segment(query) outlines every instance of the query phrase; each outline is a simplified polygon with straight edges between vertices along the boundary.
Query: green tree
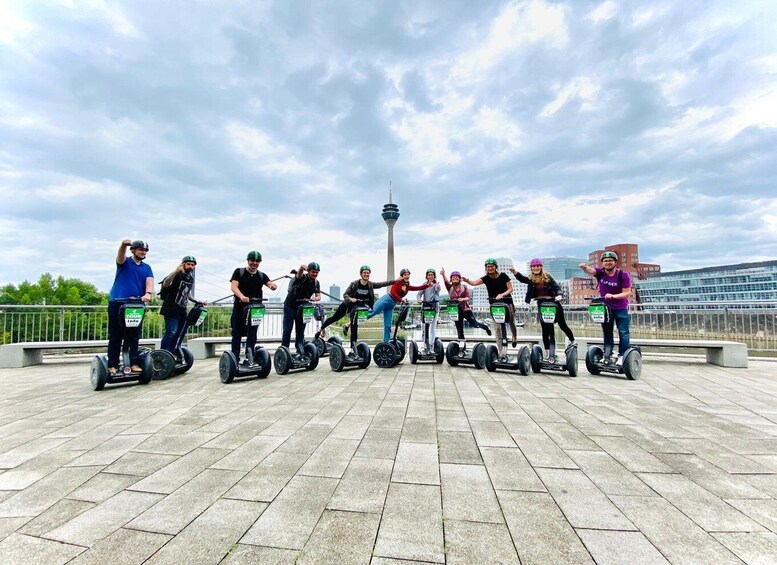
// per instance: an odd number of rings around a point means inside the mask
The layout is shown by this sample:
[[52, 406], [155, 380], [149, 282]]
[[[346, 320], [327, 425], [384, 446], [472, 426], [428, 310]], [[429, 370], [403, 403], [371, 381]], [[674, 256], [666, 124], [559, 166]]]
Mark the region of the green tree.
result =
[[98, 305], [107, 303], [108, 294], [98, 290], [95, 285], [76, 278], [65, 279], [62, 275], [55, 279], [50, 273], [43, 273], [36, 284], [25, 280], [17, 286], [8, 284], [0, 288], [0, 304], [37, 305], [43, 304], [50, 305]]

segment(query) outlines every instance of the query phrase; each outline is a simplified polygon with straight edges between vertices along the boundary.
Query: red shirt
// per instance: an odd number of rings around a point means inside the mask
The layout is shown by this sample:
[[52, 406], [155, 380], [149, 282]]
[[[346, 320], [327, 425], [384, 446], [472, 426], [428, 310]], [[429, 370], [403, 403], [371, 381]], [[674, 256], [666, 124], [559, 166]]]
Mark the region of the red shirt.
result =
[[429, 286], [425, 284], [420, 286], [412, 286], [407, 283], [402, 279], [400, 279], [391, 285], [389, 293], [396, 302], [400, 302], [409, 291], [423, 290]]

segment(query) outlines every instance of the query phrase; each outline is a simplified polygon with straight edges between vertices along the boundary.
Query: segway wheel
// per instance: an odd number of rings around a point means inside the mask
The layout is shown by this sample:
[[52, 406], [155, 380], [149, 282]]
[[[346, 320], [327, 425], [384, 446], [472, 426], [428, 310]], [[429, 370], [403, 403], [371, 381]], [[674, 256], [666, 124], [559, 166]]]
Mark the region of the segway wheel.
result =
[[571, 377], [576, 377], [578, 374], [578, 362], [577, 355], [578, 351], [576, 346], [570, 346], [566, 348], [565, 353], [567, 369], [568, 372]]
[[318, 357], [322, 357], [327, 355], [326, 342], [320, 337], [314, 339], [312, 343], [313, 343], [317, 350]]
[[632, 349], [626, 353], [623, 366], [624, 368], [624, 372], [629, 380], [636, 380], [640, 378], [642, 366], [642, 358], [640, 352]]
[[399, 354], [392, 343], [380, 342], [373, 347], [373, 359], [378, 367], [385, 368], [390, 368], [396, 365]]
[[107, 361], [104, 357], [96, 356], [92, 361], [90, 368], [90, 379], [92, 387], [94, 391], [99, 391], [103, 390], [108, 380]]
[[601, 362], [603, 355], [603, 351], [600, 347], [596, 346], [591, 346], [587, 351], [585, 361], [588, 372], [593, 375], [599, 375], [601, 371], [597, 364]]
[[338, 372], [342, 371], [344, 367], [345, 357], [345, 353], [344, 349], [341, 345], [337, 344], [333, 344], [330, 352], [329, 359], [330, 367], [333, 371]]
[[146, 385], [150, 383], [152, 379], [153, 373], [153, 361], [149, 351], [146, 351], [142, 356], [141, 363], [142, 371], [138, 379], [138, 384]]
[[150, 352], [151, 362], [151, 375], [153, 380], [163, 380], [169, 378], [173, 373], [175, 369], [175, 357], [167, 350], [160, 349]]
[[531, 368], [534, 373], [541, 373], [541, 363], [543, 356], [543, 352], [542, 348], [538, 345], [533, 345], [531, 352]]
[[405, 340], [399, 339], [392, 339], [390, 342], [394, 347], [397, 352], [398, 356], [398, 360], [397, 360], [396, 364], [401, 363], [404, 359], [406, 355], [406, 347]]
[[231, 351], [223, 352], [219, 361], [219, 374], [221, 382], [225, 384], [230, 384], [234, 379], [238, 372], [238, 366], [237, 359]]
[[182, 365], [177, 367], [173, 372], [175, 374], [182, 374], [190, 370], [194, 363], [194, 358], [193, 354], [189, 348], [185, 347], [180, 348], [182, 355], [183, 361]]
[[261, 370], [257, 374], [257, 378], [267, 378], [271, 370], [272, 366], [270, 355], [268, 351], [262, 347], [258, 346], [254, 348], [254, 361], [261, 366]]
[[498, 351], [497, 346], [491, 345], [487, 347], [485, 358], [485, 368], [490, 372], [496, 371], [496, 362], [498, 358]]
[[473, 363], [475, 368], [481, 370], [485, 368], [487, 351], [486, 352], [486, 347], [483, 343], [479, 343], [474, 346], [472, 353]]
[[530, 354], [528, 346], [521, 346], [518, 351], [518, 360], [519, 370], [521, 374], [525, 376], [528, 375], [531, 368]]
[[434, 343], [434, 349], [436, 360], [435, 358], [437, 364], [442, 364], [445, 356], [445, 352], [443, 344], [441, 340], [437, 338]]
[[369, 346], [363, 342], [359, 342], [356, 347], [356, 351], [358, 355], [363, 361], [358, 365], [359, 368], [364, 369], [368, 367], [371, 362], [371, 358]]
[[456, 358], [460, 351], [460, 345], [456, 342], [450, 342], [446, 349], [446, 358], [450, 366], [455, 367], [458, 365], [458, 361]]
[[342, 340], [337, 336], [331, 336], [331, 337], [327, 339], [327, 342], [331, 344], [337, 344], [342, 345]]
[[315, 370], [318, 365], [319, 359], [319, 354], [318, 349], [315, 344], [311, 343], [307, 343], [304, 348], [305, 356], [309, 358], [309, 362], [305, 368], [306, 371], [310, 371]]
[[415, 341], [410, 341], [408, 346], [410, 363], [415, 365], [418, 361], [418, 349]]
[[275, 372], [280, 375], [284, 375], [289, 372], [292, 361], [290, 352], [286, 347], [282, 346], [276, 350], [274, 358]]

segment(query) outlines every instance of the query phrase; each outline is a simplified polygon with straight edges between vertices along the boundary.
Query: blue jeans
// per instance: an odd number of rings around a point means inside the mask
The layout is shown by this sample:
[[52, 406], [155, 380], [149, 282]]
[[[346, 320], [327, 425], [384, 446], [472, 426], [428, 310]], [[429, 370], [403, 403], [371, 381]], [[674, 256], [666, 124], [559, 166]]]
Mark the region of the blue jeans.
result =
[[165, 319], [165, 331], [161, 343], [161, 348], [175, 354], [177, 347], [178, 341], [184, 328], [186, 318], [184, 317], [167, 316]]
[[390, 339], [393, 316], [394, 309], [397, 303], [388, 292], [387, 294], [379, 298], [368, 315], [368, 320], [383, 311], [384, 322], [383, 326], [383, 341], [387, 343]]
[[614, 325], [617, 325], [619, 337], [619, 344], [618, 351], [619, 355], [623, 355], [630, 348], [630, 317], [627, 309], [621, 309], [619, 310], [611, 310], [611, 317], [609, 321], [602, 324], [604, 347], [605, 351], [611, 351], [614, 347]]

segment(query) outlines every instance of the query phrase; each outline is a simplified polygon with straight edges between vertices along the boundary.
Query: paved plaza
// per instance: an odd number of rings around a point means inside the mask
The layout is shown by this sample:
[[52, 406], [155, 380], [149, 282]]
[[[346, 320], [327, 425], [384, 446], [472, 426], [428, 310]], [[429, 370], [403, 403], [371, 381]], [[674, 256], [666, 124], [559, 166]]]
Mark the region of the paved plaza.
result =
[[750, 359], [750, 369], [725, 369], [692, 359], [647, 358], [640, 381], [606, 377], [493, 373], [443, 364], [332, 372], [325, 358], [317, 371], [223, 385], [217, 376], [217, 358], [197, 362], [190, 373], [164, 382], [90, 390], [88, 361], [50, 363], [42, 366], [0, 370], [0, 564], [103, 564], [406, 563], [625, 563], [777, 563], [777, 363]]

